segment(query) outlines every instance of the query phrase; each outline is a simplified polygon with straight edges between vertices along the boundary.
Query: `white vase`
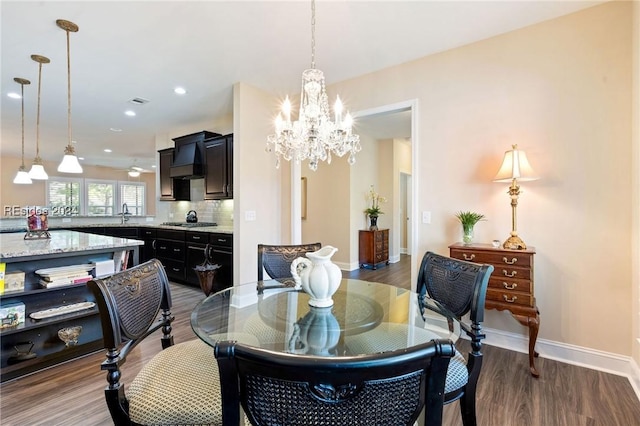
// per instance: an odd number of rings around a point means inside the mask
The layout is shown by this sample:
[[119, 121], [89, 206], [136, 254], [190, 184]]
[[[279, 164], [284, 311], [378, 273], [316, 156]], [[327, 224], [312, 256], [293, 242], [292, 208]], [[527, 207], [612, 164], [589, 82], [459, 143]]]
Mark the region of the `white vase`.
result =
[[331, 246], [325, 246], [314, 252], [306, 253], [306, 258], [303, 257], [295, 258], [291, 265], [291, 273], [296, 283], [296, 287], [300, 288], [310, 296], [309, 305], [316, 307], [328, 307], [333, 305], [332, 297], [339, 287], [342, 278], [342, 274], [338, 266], [329, 260], [338, 249]]

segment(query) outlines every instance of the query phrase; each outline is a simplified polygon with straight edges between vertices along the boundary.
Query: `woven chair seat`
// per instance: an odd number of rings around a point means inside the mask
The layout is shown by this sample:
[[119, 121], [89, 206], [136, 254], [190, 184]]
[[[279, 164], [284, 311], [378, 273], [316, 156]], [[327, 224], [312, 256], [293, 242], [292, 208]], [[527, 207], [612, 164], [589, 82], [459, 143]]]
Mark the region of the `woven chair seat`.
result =
[[[222, 425], [222, 410], [220, 402], [220, 383], [216, 359], [212, 348], [199, 339], [171, 346], [161, 351], [144, 366], [126, 390], [129, 405], [131, 421], [146, 425]], [[190, 362], [179, 362], [187, 358]]]
[[[397, 349], [406, 346], [409, 338], [408, 333], [409, 329], [406, 324], [382, 323], [379, 326], [372, 330], [352, 336], [348, 336], [345, 340], [347, 345], [352, 353], [366, 353], [385, 352]], [[455, 348], [455, 353], [449, 363], [445, 384], [445, 394], [456, 390], [465, 385], [468, 380], [468, 372], [465, 357]], [[414, 343], [422, 343], [444, 337], [432, 331], [425, 329], [412, 328]]]

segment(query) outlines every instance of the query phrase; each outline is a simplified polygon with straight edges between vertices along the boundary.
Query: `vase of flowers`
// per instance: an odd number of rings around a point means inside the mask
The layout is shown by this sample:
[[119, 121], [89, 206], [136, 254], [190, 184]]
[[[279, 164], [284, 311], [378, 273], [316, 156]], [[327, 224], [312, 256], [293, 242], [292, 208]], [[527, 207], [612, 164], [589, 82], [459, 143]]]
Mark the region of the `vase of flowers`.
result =
[[480, 220], [485, 220], [485, 215], [469, 211], [465, 212], [459, 211], [456, 215], [462, 225], [463, 231], [463, 242], [466, 246], [473, 242], [474, 232], [474, 227]]
[[378, 217], [384, 213], [381, 209], [380, 204], [386, 202], [386, 198], [381, 196], [374, 190], [374, 186], [371, 185], [370, 189], [366, 195], [367, 196], [367, 200], [370, 204], [370, 206], [364, 210], [370, 221], [369, 230], [378, 230], [377, 221]]

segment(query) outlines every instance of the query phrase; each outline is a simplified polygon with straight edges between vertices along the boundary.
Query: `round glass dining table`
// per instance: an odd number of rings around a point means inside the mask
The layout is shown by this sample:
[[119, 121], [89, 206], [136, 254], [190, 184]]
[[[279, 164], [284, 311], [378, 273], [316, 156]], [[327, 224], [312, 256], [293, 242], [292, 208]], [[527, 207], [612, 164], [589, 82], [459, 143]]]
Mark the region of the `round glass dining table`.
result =
[[406, 348], [435, 339], [449, 339], [455, 342], [460, 334], [459, 322], [445, 309], [429, 298], [421, 298], [417, 293], [390, 285], [351, 279], [342, 279], [339, 289], [333, 296], [334, 305], [326, 308], [318, 308], [308, 305], [309, 295], [282, 282], [275, 280], [267, 280], [232, 287], [208, 296], [194, 308], [191, 317], [191, 325], [198, 337], [213, 347], [221, 340], [233, 340], [248, 345], [273, 351], [316, 356], [344, 356], [375, 353]]

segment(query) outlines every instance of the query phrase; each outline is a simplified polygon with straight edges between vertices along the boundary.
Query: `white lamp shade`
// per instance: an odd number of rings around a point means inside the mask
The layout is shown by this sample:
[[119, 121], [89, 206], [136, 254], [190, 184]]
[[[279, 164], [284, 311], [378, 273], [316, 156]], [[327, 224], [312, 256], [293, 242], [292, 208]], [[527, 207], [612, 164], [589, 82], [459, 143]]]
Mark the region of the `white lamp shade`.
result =
[[506, 151], [503, 160], [502, 164], [497, 174], [494, 179], [494, 182], [509, 182], [515, 179], [522, 181], [530, 181], [538, 179], [529, 163], [525, 152], [517, 149], [517, 145], [514, 145], [512, 150]]
[[14, 184], [32, 184], [32, 179], [30, 178], [28, 173], [22, 167], [18, 172], [16, 176], [13, 181]]
[[48, 179], [48, 175], [45, 170], [42, 164], [36, 164], [34, 163], [31, 168], [29, 172], [29, 176], [31, 179], [38, 180], [46, 180]]
[[83, 171], [82, 167], [79, 162], [77, 157], [74, 155], [65, 154], [62, 161], [57, 169], [58, 172], [67, 173], [82, 173]]

